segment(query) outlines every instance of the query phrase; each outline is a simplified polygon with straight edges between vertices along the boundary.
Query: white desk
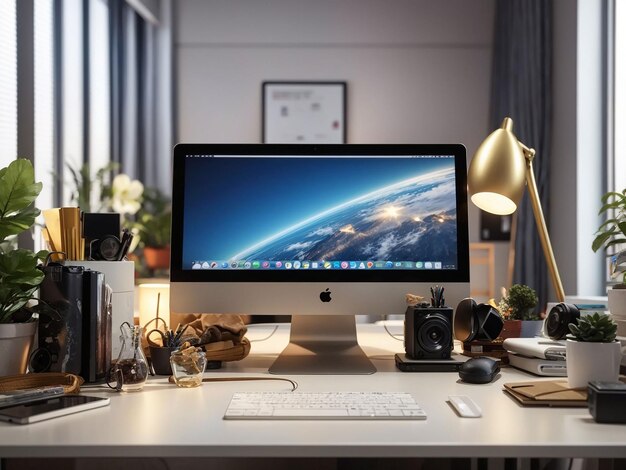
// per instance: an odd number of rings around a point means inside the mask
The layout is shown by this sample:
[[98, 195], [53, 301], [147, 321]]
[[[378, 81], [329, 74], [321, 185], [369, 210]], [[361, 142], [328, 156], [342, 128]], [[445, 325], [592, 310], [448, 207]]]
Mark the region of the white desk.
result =
[[[359, 341], [378, 369], [378, 373], [368, 376], [296, 376], [300, 391], [353, 390], [407, 391], [412, 393], [428, 415], [427, 420], [411, 422], [385, 421], [224, 421], [222, 417], [233, 391], [287, 389], [289, 385], [278, 382], [243, 382], [207, 383], [196, 389], [180, 389], [168, 384], [166, 378], [152, 379], [140, 393], [112, 393], [105, 389], [89, 390], [89, 394], [111, 396], [111, 406], [26, 426], [0, 423], [0, 457], [381, 457], [571, 457], [626, 458], [626, 425], [597, 425], [585, 409], [522, 408], [501, 391], [503, 382], [531, 379], [530, 375], [507, 367], [493, 384], [473, 385], [459, 382], [457, 373], [403, 373], [396, 370], [392, 358], [393, 353], [402, 351], [402, 343], [389, 337], [379, 325], [358, 325]], [[206, 376], [264, 375], [276, 354], [287, 343], [288, 325], [283, 325], [270, 340], [253, 343], [251, 356], [239, 363], [231, 364]], [[473, 398], [484, 411], [481, 419], [460, 419], [444, 400], [450, 394], [465, 394]], [[248, 336], [252, 339], [265, 337], [274, 327], [253, 327]]]

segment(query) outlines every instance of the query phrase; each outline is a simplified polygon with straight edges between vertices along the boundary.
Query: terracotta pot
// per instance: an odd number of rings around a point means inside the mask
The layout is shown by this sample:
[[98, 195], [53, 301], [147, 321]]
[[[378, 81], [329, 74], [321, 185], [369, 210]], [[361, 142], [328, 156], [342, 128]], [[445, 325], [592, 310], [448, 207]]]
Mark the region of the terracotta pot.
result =
[[520, 320], [505, 320], [502, 330], [499, 336], [504, 339], [509, 338], [516, 338], [520, 337], [521, 329], [522, 325]]
[[503, 328], [500, 337], [504, 339], [509, 338], [529, 338], [541, 335], [543, 320], [528, 320], [524, 321], [520, 320], [505, 320]]
[[34, 341], [34, 337], [38, 326], [38, 321], [23, 323], [12, 323], [0, 324], [0, 376], [21, 374], [25, 373], [27, 368], [29, 355]]
[[143, 250], [143, 254], [146, 264], [149, 269], [168, 269], [170, 261], [170, 246], [164, 247], [145, 247]]

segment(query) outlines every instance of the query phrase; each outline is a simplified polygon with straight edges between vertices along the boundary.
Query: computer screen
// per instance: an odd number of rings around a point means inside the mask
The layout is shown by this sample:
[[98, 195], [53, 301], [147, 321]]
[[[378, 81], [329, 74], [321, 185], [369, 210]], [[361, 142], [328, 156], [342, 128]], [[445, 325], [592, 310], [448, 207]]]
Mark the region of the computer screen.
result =
[[405, 310], [404, 293], [426, 295], [431, 284], [446, 285], [448, 304], [468, 295], [469, 275], [465, 149], [460, 145], [251, 145], [178, 144], [174, 153], [172, 256], [172, 310], [183, 313], [213, 312], [228, 313], [312, 315], [401, 314]]

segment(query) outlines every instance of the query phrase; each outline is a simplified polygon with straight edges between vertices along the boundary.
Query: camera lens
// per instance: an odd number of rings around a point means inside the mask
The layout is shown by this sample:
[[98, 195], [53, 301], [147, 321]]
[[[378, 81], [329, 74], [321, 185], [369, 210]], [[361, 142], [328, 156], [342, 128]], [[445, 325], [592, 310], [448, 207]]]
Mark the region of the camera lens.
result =
[[554, 340], [558, 340], [564, 337], [569, 332], [569, 324], [575, 322], [580, 316], [580, 312], [576, 306], [564, 303], [559, 303], [551, 309], [546, 319], [546, 331], [549, 337]]
[[99, 246], [102, 259], [110, 261], [112, 260], [116, 260], [119, 252], [120, 246], [120, 241], [115, 237], [107, 237], [102, 239]]
[[450, 322], [444, 317], [438, 314], [433, 314], [424, 319], [416, 334], [416, 338], [418, 343], [422, 349], [430, 353], [434, 353], [442, 351], [448, 351], [452, 342]]
[[96, 260], [113, 261], [117, 260], [121, 245], [120, 239], [113, 235], [109, 235], [99, 239], [91, 240], [89, 248], [89, 256], [91, 260]]

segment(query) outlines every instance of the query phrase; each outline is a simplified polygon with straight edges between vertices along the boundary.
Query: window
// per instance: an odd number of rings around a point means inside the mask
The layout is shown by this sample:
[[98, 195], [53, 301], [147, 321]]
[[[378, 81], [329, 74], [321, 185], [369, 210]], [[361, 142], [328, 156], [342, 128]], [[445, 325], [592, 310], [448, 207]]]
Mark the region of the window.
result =
[[53, 32], [54, 10], [53, 0], [35, 0], [34, 5], [34, 135], [35, 150], [34, 163], [36, 180], [43, 182], [43, 188], [37, 200], [37, 207], [44, 209], [54, 207], [54, 190], [55, 184], [54, 169], [54, 75], [54, 36]]
[[16, 42], [16, 5], [15, 0], [2, 0], [0, 4], [0, 167], [6, 167], [17, 155], [17, 65]]
[[83, 0], [62, 0], [63, 13], [62, 24], [62, 62], [61, 66], [62, 84], [61, 112], [63, 116], [62, 129], [59, 130], [62, 142], [62, 153], [60, 157], [63, 164], [64, 191], [62, 204], [68, 205], [70, 201], [70, 194], [74, 184], [70, 182], [71, 176], [67, 170], [67, 165], [79, 170], [84, 161], [83, 144], [83, 24], [82, 20], [83, 14]]
[[[89, 4], [89, 49], [88, 53], [89, 63], [89, 161], [92, 174], [104, 167], [109, 163], [111, 157], [110, 146], [110, 89], [109, 56], [109, 12], [107, 3], [103, 1], [94, 1]], [[92, 191], [91, 200], [92, 207], [99, 207], [99, 190]]]
[[614, 1], [614, 46], [613, 50], [614, 64], [614, 93], [613, 114], [614, 118], [613, 133], [614, 137], [612, 171], [613, 177], [613, 182], [609, 185], [612, 190], [620, 191], [626, 188], [626, 132], [623, 131], [626, 129], [626, 2], [622, 1]]

